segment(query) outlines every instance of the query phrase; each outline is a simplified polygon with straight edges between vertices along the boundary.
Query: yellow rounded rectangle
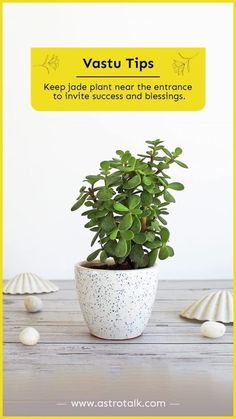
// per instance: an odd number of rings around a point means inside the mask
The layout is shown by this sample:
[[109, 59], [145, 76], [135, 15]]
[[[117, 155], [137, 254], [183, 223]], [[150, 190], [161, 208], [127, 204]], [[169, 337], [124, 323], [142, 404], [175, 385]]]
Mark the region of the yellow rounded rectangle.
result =
[[205, 104], [205, 48], [182, 48], [177, 48], [31, 48], [31, 102], [34, 109], [40, 111], [194, 111], [202, 109]]

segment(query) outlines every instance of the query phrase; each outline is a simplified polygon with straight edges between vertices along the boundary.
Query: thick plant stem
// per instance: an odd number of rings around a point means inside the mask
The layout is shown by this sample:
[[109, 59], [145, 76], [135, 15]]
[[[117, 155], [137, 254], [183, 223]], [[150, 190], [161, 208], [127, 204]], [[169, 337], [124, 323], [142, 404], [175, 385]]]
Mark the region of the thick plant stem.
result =
[[147, 217], [142, 217], [141, 220], [141, 232], [145, 232], [147, 227]]

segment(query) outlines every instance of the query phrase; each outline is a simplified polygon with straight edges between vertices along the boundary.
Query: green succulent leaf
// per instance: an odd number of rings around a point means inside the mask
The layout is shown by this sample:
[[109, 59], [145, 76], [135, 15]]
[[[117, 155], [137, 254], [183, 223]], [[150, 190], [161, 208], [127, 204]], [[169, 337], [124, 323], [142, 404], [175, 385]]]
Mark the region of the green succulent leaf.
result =
[[95, 226], [97, 225], [97, 221], [95, 220], [91, 220], [83, 226], [85, 226], [85, 228], [90, 228], [90, 229]]
[[146, 239], [146, 234], [141, 232], [140, 233], [136, 233], [133, 238], [133, 241], [138, 244], [142, 244], [145, 243]]
[[[81, 195], [83, 191], [84, 192], [86, 190], [86, 186], [82, 186], [79, 191], [80, 191]], [[79, 196], [78, 200], [80, 198]]]
[[165, 227], [161, 228], [160, 234], [162, 242], [165, 243], [169, 240], [169, 236], [170, 236], [169, 230]]
[[122, 156], [121, 158], [121, 162], [124, 163], [128, 162], [131, 156], [131, 153], [129, 151], [125, 151]]
[[114, 183], [118, 185], [120, 185], [120, 179], [121, 173], [120, 171], [116, 171], [110, 174], [106, 177], [106, 182], [107, 186], [113, 185]]
[[119, 230], [127, 230], [131, 227], [133, 222], [132, 215], [129, 213], [125, 215], [121, 218], [121, 220], [119, 224]]
[[160, 224], [157, 220], [153, 220], [155, 221], [152, 221], [151, 226], [152, 229], [156, 231], [160, 231]]
[[164, 152], [168, 157], [172, 158], [172, 153], [164, 147], [162, 148]]
[[105, 210], [89, 210], [91, 211], [87, 211], [82, 214], [83, 215], [87, 215], [89, 219], [100, 218], [104, 217], [107, 213], [109, 211]]
[[115, 240], [117, 236], [117, 234], [119, 230], [120, 229], [116, 228], [113, 230], [112, 231], [109, 237], [111, 240]]
[[108, 256], [112, 257], [116, 256], [115, 250], [116, 252], [116, 247], [117, 243], [116, 240], [109, 240], [104, 246], [104, 250], [105, 250]]
[[119, 212], [129, 212], [129, 208], [122, 204], [122, 203], [121, 203], [118, 202], [114, 203], [114, 209]]
[[175, 164], [176, 162], [180, 167], [184, 168], [188, 168], [188, 167], [185, 163], [181, 162], [183, 161], [175, 160]]
[[90, 227], [90, 231], [95, 232], [97, 232], [99, 229], [99, 227]]
[[178, 146], [175, 150], [175, 154], [174, 152], [175, 156], [180, 156], [178, 155], [182, 154], [182, 149], [179, 147]]
[[85, 201], [84, 204], [86, 207], [91, 207], [92, 206], [93, 207], [94, 206], [94, 202], [92, 201]]
[[167, 225], [167, 222], [162, 216], [158, 214], [157, 217], [161, 222], [163, 225]]
[[104, 231], [108, 233], [110, 233], [116, 226], [116, 224], [113, 216], [112, 213], [108, 213], [103, 219], [101, 223], [101, 226]]
[[175, 201], [175, 199], [166, 189], [164, 192], [164, 198], [167, 202], [172, 203], [176, 202]]
[[158, 249], [153, 249], [149, 254], [149, 261], [148, 266], [150, 267], [154, 265], [156, 261], [158, 254]]
[[91, 246], [93, 246], [97, 239], [98, 239], [101, 229], [99, 229], [94, 236], [91, 242]]
[[130, 210], [132, 210], [137, 207], [140, 203], [141, 198], [139, 196], [135, 195], [131, 195], [128, 200], [128, 206]]
[[120, 156], [121, 158], [123, 156], [124, 152], [121, 150], [116, 150], [116, 154]]
[[100, 261], [104, 263], [107, 259], [108, 257], [108, 256], [105, 250], [103, 250], [100, 254]]
[[127, 249], [127, 243], [125, 239], [121, 238], [118, 242], [115, 249], [115, 255], [118, 257], [124, 257], [126, 255]]
[[168, 184], [167, 180], [163, 177], [159, 176], [158, 179], [158, 180], [161, 184], [162, 186], [167, 187], [168, 185]]
[[102, 179], [103, 179], [103, 177], [99, 175], [90, 175], [86, 176], [86, 178], [87, 182], [91, 184], [92, 186], [97, 182]]
[[149, 186], [153, 183], [151, 177], [147, 176], [143, 176], [143, 178], [142, 179], [144, 184], [148, 186]]
[[168, 188], [175, 190], [180, 191], [184, 189], [184, 185], [178, 182], [173, 182], [168, 184]]
[[124, 238], [126, 240], [132, 240], [134, 236], [134, 233], [130, 230], [122, 230], [120, 233], [122, 238]]
[[159, 252], [159, 259], [162, 260], [163, 260], [169, 257], [169, 252], [166, 246], [165, 246], [161, 247], [161, 248]]
[[124, 184], [124, 188], [127, 189], [133, 189], [137, 187], [141, 183], [141, 179], [140, 175], [135, 175]]
[[102, 161], [100, 164], [102, 170], [106, 172], [109, 170], [110, 166], [110, 162], [108, 161]]
[[101, 250], [102, 249], [99, 249], [93, 252], [87, 257], [87, 261], [93, 261], [97, 257]]
[[142, 258], [137, 262], [135, 263], [135, 267], [138, 268], [143, 268], [148, 267], [149, 263], [149, 258], [148, 254], [144, 254], [143, 257], [144, 258]]
[[127, 245], [127, 251], [125, 257], [125, 258], [129, 256], [131, 249], [131, 240], [128, 240], [126, 241]]
[[131, 211], [133, 215], [138, 215], [138, 216], [142, 215], [143, 212], [142, 209], [138, 208], [135, 208]]
[[161, 247], [162, 245], [162, 244], [161, 240], [157, 239], [156, 239], [152, 242], [145, 242], [145, 247], [146, 247], [150, 249], [157, 249]]
[[174, 249], [172, 247], [168, 246], [166, 246], [166, 247], [168, 251], [169, 256], [172, 257], [174, 256]]
[[148, 206], [152, 203], [153, 199], [153, 198], [152, 194], [145, 190], [141, 193], [141, 197], [142, 203], [144, 206]]
[[113, 194], [112, 189], [109, 188], [105, 186], [103, 187], [98, 191], [97, 195], [97, 199], [102, 200], [100, 201], [106, 200], [110, 200], [112, 198]]
[[133, 225], [132, 223], [131, 230], [135, 233], [139, 233], [141, 229], [141, 222], [137, 216], [134, 216], [133, 221]]
[[87, 194], [83, 194], [85, 195], [82, 195], [80, 199], [78, 199], [76, 203], [72, 206], [71, 211], [74, 211], [78, 209], [82, 206], [85, 201], [87, 197]]
[[145, 233], [146, 237], [146, 241], [151, 242], [153, 242], [155, 239], [155, 234], [152, 232], [147, 232]]
[[143, 259], [144, 255], [144, 251], [141, 245], [136, 244], [132, 247], [129, 257], [130, 255], [130, 258], [133, 262], [138, 263]]

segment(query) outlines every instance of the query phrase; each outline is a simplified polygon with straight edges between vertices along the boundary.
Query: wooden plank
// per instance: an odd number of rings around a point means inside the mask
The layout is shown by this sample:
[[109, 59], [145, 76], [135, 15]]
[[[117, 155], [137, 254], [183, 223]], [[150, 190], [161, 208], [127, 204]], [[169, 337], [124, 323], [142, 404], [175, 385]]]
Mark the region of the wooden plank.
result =
[[[185, 280], [162, 280], [160, 279], [158, 283], [158, 289], [168, 290], [195, 289], [204, 290], [219, 289], [226, 288], [224, 289], [232, 288], [233, 284], [233, 279], [225, 279], [217, 280], [213, 279], [211, 280], [199, 279], [191, 280], [193, 279]], [[70, 289], [71, 285], [73, 287], [74, 278], [67, 280], [59, 280], [53, 281], [62, 289]]]
[[[43, 311], [47, 312], [51, 311], [55, 312], [70, 311], [74, 310], [76, 312], [81, 311], [78, 300], [75, 295], [75, 298], [71, 300], [44, 300]], [[182, 311], [188, 305], [192, 303], [192, 300], [188, 300], [182, 301], [173, 299], [169, 301], [167, 300], [156, 300], [153, 307], [153, 311]], [[4, 302], [4, 313], [8, 314], [12, 312], [17, 312], [19, 316], [20, 313], [26, 311], [24, 305], [24, 299], [16, 299], [12, 298], [12, 299]], [[35, 314], [29, 313], [30, 316]]]
[[[174, 326], [168, 326], [160, 327], [149, 324], [146, 328], [142, 336], [137, 339], [124, 340], [122, 343], [136, 344], [137, 343], [157, 343], [161, 344], [166, 343], [184, 343], [188, 344], [191, 343], [214, 344], [215, 342], [200, 335], [200, 330], [197, 324], [186, 326], [185, 328], [181, 328]], [[72, 325], [64, 326], [63, 325], [57, 326], [45, 326], [43, 325], [39, 327], [33, 324], [31, 326], [36, 327], [40, 334], [40, 343], [94, 343], [101, 344], [113, 342], [118, 342], [110, 340], [106, 342], [91, 335], [90, 334], [86, 325], [82, 324], [77, 326]], [[19, 334], [23, 327], [14, 325], [10, 330], [7, 327], [4, 333], [4, 341], [7, 343], [15, 343], [19, 342]], [[221, 339], [216, 341], [222, 343], [232, 343], [232, 327], [227, 327], [227, 332]]]
[[[232, 288], [233, 284], [233, 280], [229, 279], [214, 280], [215, 279], [209, 280], [201, 279], [197, 280], [188, 280], [159, 280], [158, 284], [158, 288], [164, 290], [179, 290], [184, 289], [184, 290], [188, 289], [190, 290], [194, 289], [203, 290], [220, 289], [224, 288], [225, 289]], [[75, 287], [75, 280], [72, 278], [65, 280], [51, 280], [58, 285], [59, 289], [63, 290], [67, 290], [71, 289]], [[4, 280], [4, 284], [8, 281]], [[53, 294], [55, 293], [50, 293]]]
[[[200, 358], [187, 358], [183, 359], [169, 358], [142, 358], [138, 357], [134, 358], [119, 358], [110, 356], [107, 361], [102, 363], [97, 359], [93, 358], [92, 362], [85, 361], [79, 356], [77, 364], [40, 364], [30, 365], [28, 362], [19, 364], [12, 363], [11, 361], [5, 363], [4, 374], [4, 378], [8, 377], [9, 386], [12, 387], [13, 383], [21, 377], [25, 377], [25, 383], [35, 383], [40, 376], [48, 382], [49, 377], [54, 378], [54, 385], [57, 383], [55, 377], [66, 375], [71, 378], [74, 374], [78, 374], [79, 380], [83, 376], [85, 371], [87, 375], [87, 381], [91, 381], [101, 368], [104, 372], [108, 372], [114, 377], [115, 374], [119, 375], [124, 372], [128, 375], [128, 370], [131, 373], [140, 370], [141, 367], [144, 372], [146, 370], [149, 375], [152, 370], [157, 371], [162, 369], [166, 371], [173, 369], [172, 372], [178, 371], [180, 375], [187, 372], [195, 375], [203, 373], [211, 377], [213, 372], [218, 372], [222, 374], [221, 378], [229, 378], [228, 374], [232, 375], [232, 359], [228, 356], [224, 357]], [[68, 386], [68, 390], [71, 390], [71, 386]], [[9, 380], [10, 376], [12, 381]]]
[[232, 345], [221, 343], [213, 344], [160, 344], [142, 344], [138, 343], [134, 345], [113, 343], [105, 344], [64, 344], [39, 344], [33, 347], [26, 347], [19, 343], [4, 344], [5, 369], [12, 368], [13, 365], [18, 366], [22, 364], [40, 368], [46, 365], [68, 365], [89, 364], [93, 363], [94, 359], [98, 359], [102, 362], [108, 363], [112, 357], [114, 361], [117, 359], [125, 360], [135, 358], [139, 358], [143, 360], [160, 359], [173, 359], [181, 361], [186, 359], [197, 360], [207, 359], [210, 362], [216, 362], [223, 359], [230, 359], [232, 352]]
[[[206, 291], [202, 290], [165, 290], [157, 289], [156, 301], [182, 301], [188, 303], [196, 300], [206, 295], [213, 290]], [[38, 297], [42, 299], [42, 301], [50, 301], [56, 301], [60, 302], [62, 306], [68, 302], [68, 305], [71, 300], [77, 301], [77, 294], [76, 289], [70, 289], [66, 290], [60, 290], [54, 293], [43, 294], [39, 294]], [[20, 304], [21, 300], [23, 305], [24, 296], [20, 295], [4, 295], [4, 307], [8, 307], [15, 304]]]
[[[83, 321], [83, 317], [81, 312], [69, 311], [57, 311], [59, 312], [47, 311], [49, 312], [44, 311], [36, 313], [29, 315], [29, 313], [23, 311], [17, 312], [5, 313], [5, 321], [8, 325], [12, 324], [23, 325], [31, 325], [32, 321], [37, 322], [38, 325], [44, 324], [47, 325], [53, 324], [58, 325], [68, 325], [73, 323], [77, 323]], [[182, 323], [184, 325], [185, 320], [179, 317], [179, 312], [161, 311], [153, 311], [150, 318], [150, 323], [162, 323], [166, 324], [173, 323]]]
[[197, 289], [205, 291], [213, 290], [218, 289], [232, 289], [233, 285], [233, 281], [232, 279], [228, 279], [214, 280], [216, 279], [208, 280], [197, 279], [195, 280], [190, 279], [188, 280], [160, 280], [158, 284], [158, 288], [160, 289], [171, 290], [187, 290], [185, 289], [193, 290]]
[[[58, 312], [50, 311], [44, 311], [30, 314], [25, 311], [16, 311], [14, 312], [6, 312], [4, 316], [5, 318], [5, 322], [9, 325], [15, 324], [18, 325], [31, 325], [32, 321], [37, 323], [39, 325], [43, 324], [48, 325], [52, 324], [59, 325], [68, 325], [74, 323], [76, 324], [83, 321], [83, 317], [81, 312], [69, 311], [56, 311]], [[153, 310], [150, 319], [150, 323], [154, 323], [157, 324], [161, 323], [166, 325], [174, 323], [179, 324], [185, 327], [190, 320], [184, 319], [179, 316], [179, 311], [157, 311]]]
[[[71, 300], [44, 300], [43, 311], [72, 311], [72, 310], [76, 311], [80, 311], [80, 307], [77, 299], [75, 295], [75, 298]], [[186, 300], [185, 302], [176, 300], [169, 301], [157, 300], [156, 299], [153, 309], [157, 311], [163, 311], [164, 309], [174, 311], [180, 310], [192, 302], [191, 300]], [[12, 299], [4, 302], [4, 312], [7, 313], [15, 311], [20, 312], [24, 312], [25, 310], [24, 303], [24, 299], [16, 299]]]

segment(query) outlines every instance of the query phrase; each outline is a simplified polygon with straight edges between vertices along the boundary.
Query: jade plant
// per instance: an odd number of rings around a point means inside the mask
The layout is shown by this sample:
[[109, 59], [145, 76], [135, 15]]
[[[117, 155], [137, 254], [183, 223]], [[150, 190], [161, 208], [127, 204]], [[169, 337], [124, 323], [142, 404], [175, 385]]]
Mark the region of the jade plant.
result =
[[168, 244], [170, 235], [165, 217], [168, 213], [168, 206], [176, 201], [171, 190], [180, 191], [185, 188], [181, 183], [170, 181], [170, 177], [167, 172], [173, 163], [185, 169], [187, 165], [178, 159], [183, 150], [178, 147], [172, 153], [165, 147], [162, 141], [158, 139], [153, 141], [146, 141], [148, 148], [147, 152], [136, 157], [128, 151], [117, 150], [115, 159], [100, 162], [99, 174], [86, 176], [86, 186], [82, 186], [76, 202], [70, 210], [75, 211], [83, 205], [88, 209], [81, 214], [90, 220], [84, 225], [94, 233], [91, 246], [97, 243], [97, 249], [86, 258], [90, 262], [99, 257], [101, 262], [105, 265], [108, 258], [114, 258], [113, 268], [121, 269], [145, 268], [154, 265], [157, 258], [163, 260], [174, 255], [174, 249]]

